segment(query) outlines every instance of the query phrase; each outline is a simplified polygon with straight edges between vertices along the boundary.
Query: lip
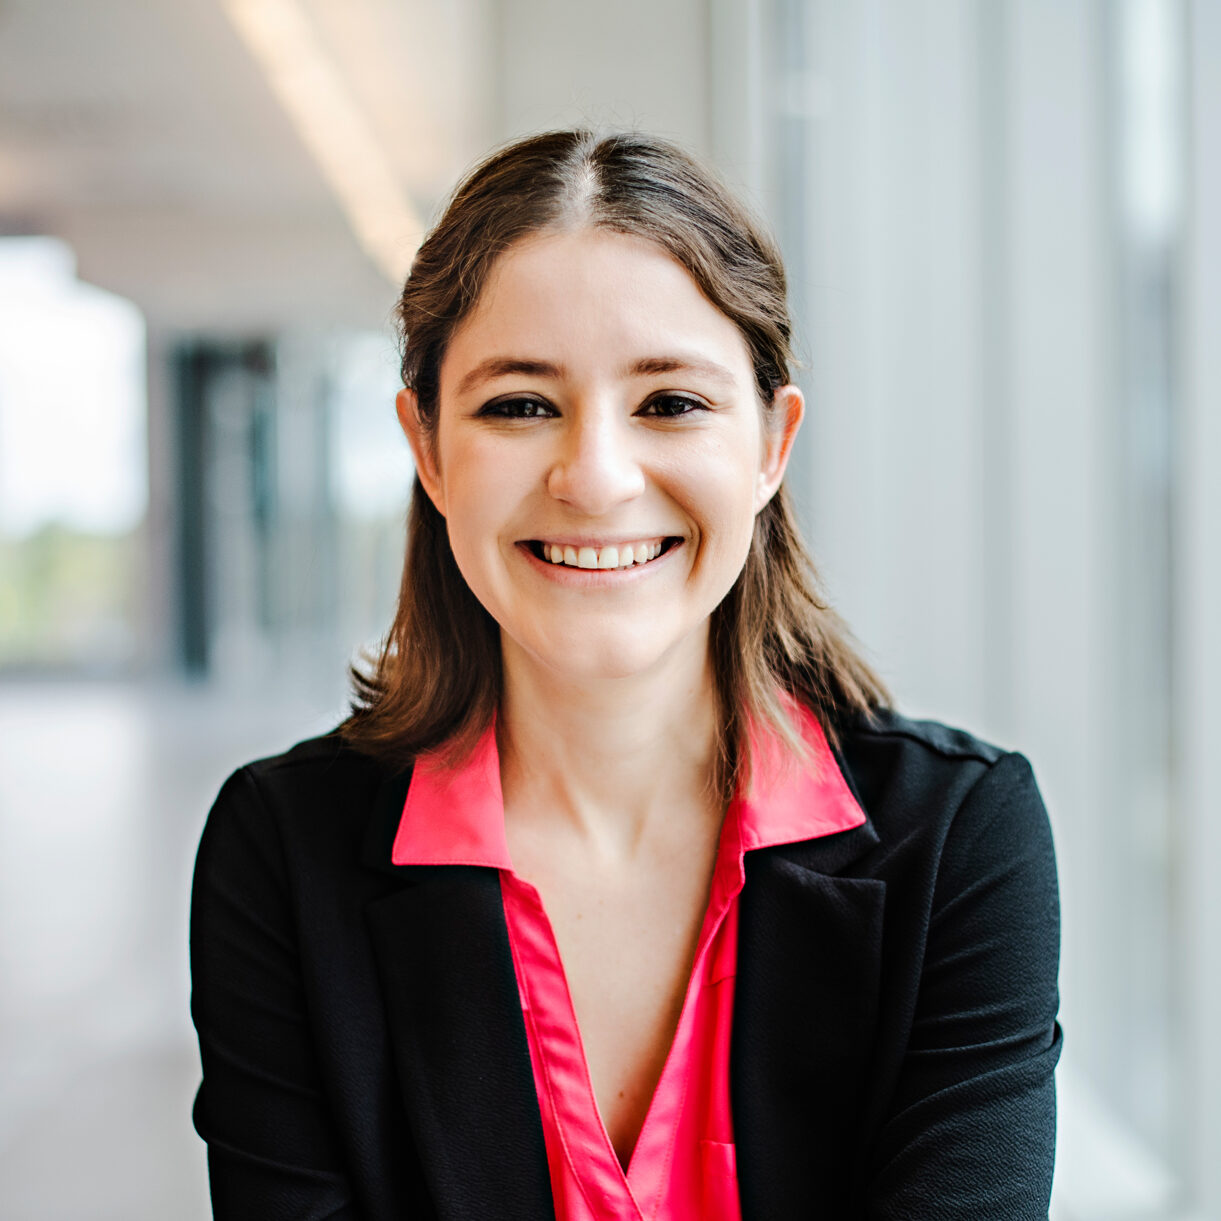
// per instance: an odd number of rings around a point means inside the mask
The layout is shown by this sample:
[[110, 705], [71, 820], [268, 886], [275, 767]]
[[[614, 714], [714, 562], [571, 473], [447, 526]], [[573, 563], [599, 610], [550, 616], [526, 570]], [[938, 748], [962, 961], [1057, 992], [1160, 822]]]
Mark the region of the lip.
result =
[[[677, 535], [660, 536], [664, 542], [672, 540], [671, 545], [648, 563], [620, 569], [584, 569], [542, 560], [532, 550], [529, 543], [544, 540], [521, 540], [515, 547], [531, 566], [541, 574], [559, 583], [582, 587], [612, 586], [645, 579], [648, 575], [660, 570], [672, 556], [683, 548], [685, 540]], [[587, 542], [560, 543], [558, 539], [550, 539], [546, 542], [559, 545], [584, 546], [613, 546], [618, 544], [608, 541], [599, 543]], [[641, 535], [623, 538], [623, 543], [641, 541]]]

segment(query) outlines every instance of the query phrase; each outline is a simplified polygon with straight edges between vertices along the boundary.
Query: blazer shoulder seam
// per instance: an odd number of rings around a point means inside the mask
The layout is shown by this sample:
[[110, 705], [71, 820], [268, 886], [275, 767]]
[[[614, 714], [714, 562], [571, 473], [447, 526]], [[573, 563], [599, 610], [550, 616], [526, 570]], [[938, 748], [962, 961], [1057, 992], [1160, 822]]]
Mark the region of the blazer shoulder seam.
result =
[[1010, 753], [1003, 748], [976, 740], [977, 745], [943, 743], [933, 740], [928, 734], [904, 727], [892, 726], [866, 726], [860, 731], [862, 735], [877, 738], [895, 738], [911, 741], [946, 759], [976, 761], [992, 766]]
[[276, 773], [320, 769], [323, 773], [344, 762], [376, 765], [376, 761], [355, 751], [336, 733], [332, 732], [297, 742], [284, 752], [259, 758], [247, 763], [243, 769], [253, 776], [266, 777]]

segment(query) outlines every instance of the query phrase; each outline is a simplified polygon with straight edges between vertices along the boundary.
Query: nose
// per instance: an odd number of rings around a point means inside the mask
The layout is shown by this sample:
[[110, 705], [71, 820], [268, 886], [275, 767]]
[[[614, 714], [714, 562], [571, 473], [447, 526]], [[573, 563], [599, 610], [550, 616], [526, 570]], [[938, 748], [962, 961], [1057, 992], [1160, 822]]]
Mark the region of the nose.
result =
[[572, 411], [558, 441], [559, 449], [548, 472], [546, 483], [548, 492], [584, 515], [600, 516], [642, 493], [645, 488], [644, 470], [635, 449], [630, 421], [622, 416], [618, 410], [591, 408]]

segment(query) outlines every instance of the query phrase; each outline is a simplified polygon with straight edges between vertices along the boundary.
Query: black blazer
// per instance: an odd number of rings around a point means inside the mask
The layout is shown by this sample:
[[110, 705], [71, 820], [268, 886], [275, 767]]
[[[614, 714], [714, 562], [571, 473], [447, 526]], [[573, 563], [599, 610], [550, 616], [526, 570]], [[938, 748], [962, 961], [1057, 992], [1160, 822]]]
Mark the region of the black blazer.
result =
[[[837, 760], [869, 819], [860, 827], [816, 840], [749, 852], [743, 893], [731, 1063], [731, 1091], [742, 1210], [745, 1221], [932, 1218], [977, 1221], [1046, 1218], [1054, 1149], [1059, 937], [1056, 871], [1048, 819], [1027, 761], [944, 726], [887, 714], [844, 727]], [[326, 736], [235, 772], [221, 789], [200, 843], [192, 902], [192, 1005], [204, 1070], [193, 1119], [208, 1148], [213, 1204], [217, 1218], [395, 1221], [553, 1218], [544, 1143], [496, 871], [477, 867], [394, 867], [389, 852], [409, 781]]]

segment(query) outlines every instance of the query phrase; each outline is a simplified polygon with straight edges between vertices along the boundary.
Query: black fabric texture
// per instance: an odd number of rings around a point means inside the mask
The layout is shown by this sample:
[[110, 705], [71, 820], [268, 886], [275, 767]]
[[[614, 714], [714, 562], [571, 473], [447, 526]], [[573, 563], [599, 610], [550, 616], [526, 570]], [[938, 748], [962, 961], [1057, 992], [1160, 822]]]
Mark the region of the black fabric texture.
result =
[[[844, 726], [837, 758], [869, 821], [851, 831], [747, 854], [730, 1070], [740, 1192], [744, 1221], [941, 1219], [1022, 1221], [1047, 1218], [1055, 1135], [1059, 930], [1056, 866], [1048, 818], [1027, 761], [956, 730], [888, 712]], [[389, 852], [411, 773], [393, 775], [329, 735], [241, 769], [225, 783], [208, 818], [198, 853], [191, 909], [192, 1005], [204, 1070], [193, 1119], [207, 1145], [214, 1214], [225, 1221], [398, 1221], [553, 1218], [542, 1130], [495, 870], [472, 867], [395, 867]]]

